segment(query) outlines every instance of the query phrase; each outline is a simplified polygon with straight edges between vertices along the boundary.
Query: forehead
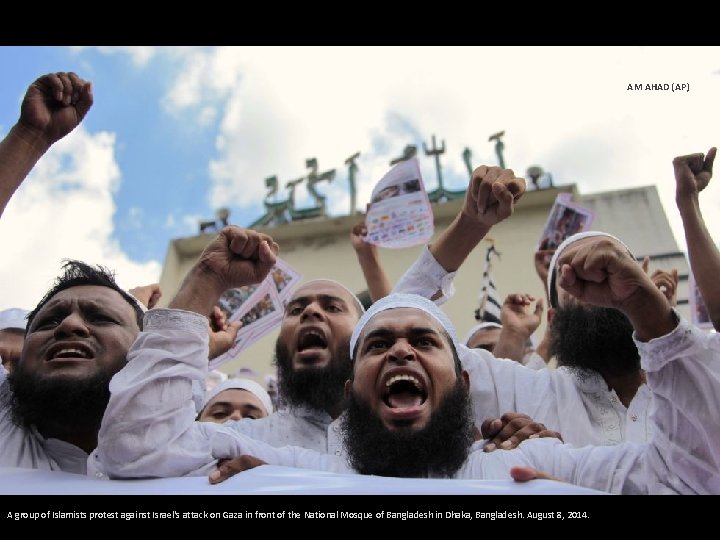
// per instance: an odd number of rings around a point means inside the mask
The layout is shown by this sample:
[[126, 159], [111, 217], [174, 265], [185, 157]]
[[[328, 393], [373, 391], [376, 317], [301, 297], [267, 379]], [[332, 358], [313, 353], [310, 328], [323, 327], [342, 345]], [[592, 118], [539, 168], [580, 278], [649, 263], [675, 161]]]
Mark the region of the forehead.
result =
[[365, 326], [357, 342], [362, 341], [369, 333], [379, 329], [388, 330], [395, 332], [404, 332], [416, 328], [429, 328], [438, 333], [446, 332], [445, 330], [436, 319], [426, 312], [415, 308], [395, 308], [382, 311], [372, 317]]
[[214, 405], [215, 403], [224, 402], [236, 405], [252, 404], [255, 405], [262, 405], [261, 400], [254, 394], [248, 390], [237, 388], [230, 388], [221, 392], [208, 403], [208, 406]]
[[130, 305], [118, 292], [110, 288], [96, 285], [83, 285], [66, 289], [61, 291], [56, 294], [41, 308], [40, 312], [77, 303], [81, 305], [93, 305], [103, 307], [110, 310], [118, 312], [123, 312], [134, 319], [135, 315], [133, 308]]
[[309, 298], [313, 299], [319, 296], [333, 296], [341, 299], [349, 305], [355, 305], [355, 300], [347, 290], [338, 284], [328, 281], [314, 281], [305, 284], [297, 288], [291, 298], [291, 302], [301, 298]]

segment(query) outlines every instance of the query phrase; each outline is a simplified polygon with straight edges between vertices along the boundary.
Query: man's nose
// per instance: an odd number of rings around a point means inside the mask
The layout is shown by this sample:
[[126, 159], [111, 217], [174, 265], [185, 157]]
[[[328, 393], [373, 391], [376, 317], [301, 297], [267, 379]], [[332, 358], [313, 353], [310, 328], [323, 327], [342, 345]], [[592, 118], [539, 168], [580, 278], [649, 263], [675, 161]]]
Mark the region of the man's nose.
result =
[[406, 339], [397, 339], [389, 349], [388, 354], [391, 360], [403, 362], [412, 361], [416, 358], [414, 349]]
[[78, 312], [73, 312], [64, 317], [55, 329], [55, 336], [79, 335], [86, 336], [90, 333], [86, 323], [82, 316]]

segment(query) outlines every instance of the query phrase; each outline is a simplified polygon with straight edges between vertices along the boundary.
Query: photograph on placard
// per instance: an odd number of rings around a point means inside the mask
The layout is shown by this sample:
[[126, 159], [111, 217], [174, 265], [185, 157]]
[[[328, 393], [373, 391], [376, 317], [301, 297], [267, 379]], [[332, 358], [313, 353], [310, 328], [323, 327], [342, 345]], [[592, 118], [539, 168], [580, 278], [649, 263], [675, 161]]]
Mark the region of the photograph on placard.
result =
[[579, 232], [588, 230], [594, 218], [594, 211], [571, 202], [569, 194], [559, 194], [551, 210], [538, 245], [538, 250], [554, 250], [567, 238]]

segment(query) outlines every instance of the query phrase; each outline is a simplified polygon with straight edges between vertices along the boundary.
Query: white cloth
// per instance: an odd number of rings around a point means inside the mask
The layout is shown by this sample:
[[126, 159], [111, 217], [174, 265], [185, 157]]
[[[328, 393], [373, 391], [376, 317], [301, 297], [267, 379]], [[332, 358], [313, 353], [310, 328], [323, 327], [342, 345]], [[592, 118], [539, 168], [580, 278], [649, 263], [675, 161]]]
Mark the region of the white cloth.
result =
[[7, 371], [0, 365], [0, 467], [15, 467], [62, 471], [81, 474], [86, 474], [88, 454], [78, 447], [62, 440], [51, 438], [46, 440], [35, 428], [29, 430], [12, 423], [10, 404], [11, 392], [7, 378]]
[[0, 330], [9, 328], [25, 330], [27, 322], [26, 318], [30, 311], [19, 308], [10, 308], [0, 312]]
[[290, 409], [283, 409], [267, 417], [256, 420], [245, 419], [233, 422], [226, 422], [222, 424], [229, 429], [276, 447], [289, 446], [297, 446], [314, 450], [323, 453], [338, 453], [341, 447], [337, 425], [327, 413], [319, 410], [302, 407], [294, 407]]
[[[586, 487], [620, 493], [720, 493], [720, 448], [716, 429], [720, 422], [720, 336], [701, 332], [682, 320], [673, 332], [646, 343], [636, 342], [654, 399], [654, 413], [651, 418], [656, 433], [648, 444], [625, 444], [613, 446], [574, 448], [549, 439], [529, 440], [513, 451], [473, 452], [455, 477], [482, 479], [506, 479], [511, 465], [529, 465], [564, 480]], [[212, 471], [218, 459], [251, 454], [271, 464], [349, 473], [349, 466], [344, 458], [295, 447], [273, 447], [245, 436], [228, 426], [194, 421], [190, 380], [204, 376], [207, 363], [195, 348], [208, 346], [205, 319], [195, 314], [168, 310], [157, 310], [146, 315], [145, 329], [131, 349], [129, 364], [112, 379], [110, 403], [100, 431], [98, 454], [111, 477], [162, 477], [192, 474], [205, 475]], [[549, 371], [533, 372], [511, 361], [517, 373], [529, 373], [538, 380], [553, 381]], [[196, 339], [182, 339], [193, 333]]]
[[207, 391], [201, 407], [201, 412], [205, 409], [210, 401], [223, 391], [233, 389], [245, 390], [253, 394], [260, 400], [268, 415], [272, 414], [274, 410], [270, 396], [264, 388], [256, 382], [250, 379], [244, 378], [231, 378], [223, 381], [208, 392]]
[[494, 322], [482, 322], [477, 324], [470, 329], [466, 335], [463, 342], [466, 346], [470, 340], [478, 331], [489, 328], [493, 328], [502, 329], [502, 325]]
[[534, 350], [524, 355], [521, 362], [524, 366], [530, 369], [535, 370], [541, 370], [547, 368], [547, 364], [543, 358], [538, 354]]
[[442, 295], [433, 301], [440, 306], [455, 295], [455, 290], [453, 282], [456, 272], [447, 272], [431, 253], [429, 247], [425, 247], [418, 258], [404, 274], [391, 291], [393, 293], [410, 293], [417, 294], [426, 298], [432, 298], [439, 290]]
[[350, 353], [352, 357], [357, 341], [365, 326], [375, 315], [385, 310], [401, 308], [416, 308], [425, 312], [434, 318], [448, 333], [455, 344], [458, 344], [457, 334], [454, 326], [447, 316], [436, 304], [424, 297], [415, 294], [399, 293], [394, 292], [389, 295], [373, 303], [367, 311], [359, 320], [352, 334], [350, 342]]

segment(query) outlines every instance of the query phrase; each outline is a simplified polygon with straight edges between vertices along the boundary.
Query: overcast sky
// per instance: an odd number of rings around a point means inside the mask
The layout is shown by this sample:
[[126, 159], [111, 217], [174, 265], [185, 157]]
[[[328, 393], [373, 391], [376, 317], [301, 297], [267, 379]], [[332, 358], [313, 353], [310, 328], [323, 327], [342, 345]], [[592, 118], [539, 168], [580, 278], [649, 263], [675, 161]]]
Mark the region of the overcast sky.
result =
[[[170, 239], [196, 234], [198, 219], [212, 218], [215, 208], [229, 206], [232, 222], [245, 227], [263, 214], [264, 178], [276, 174], [282, 184], [306, 175], [305, 158], [316, 157], [321, 171], [337, 168], [335, 181], [316, 186], [327, 198], [332, 215], [348, 214], [350, 204], [345, 159], [359, 150], [358, 206], [363, 208], [375, 183], [407, 144], [430, 145], [433, 134], [447, 146], [441, 158], [445, 184], [459, 190], [468, 182], [461, 151], [471, 148], [474, 165], [498, 163], [488, 135], [505, 130], [505, 163], [521, 176], [529, 165], [540, 164], [558, 184], [577, 183], [581, 193], [656, 184], [680, 248], [686, 249], [674, 200], [673, 156], [704, 151], [720, 142], [720, 47], [629, 48], [625, 47], [360, 47], [122, 48], [0, 47], [3, 81], [0, 91], [0, 134], [4, 135], [18, 118], [20, 101], [29, 83], [46, 72], [71, 70], [94, 83], [95, 104], [81, 127], [55, 146], [42, 160], [11, 201], [0, 222], [3, 251], [0, 307], [33, 307], [58, 272], [61, 258], [77, 258], [114, 267], [125, 288], [157, 281]], [[720, 231], [720, 180], [714, 178], [700, 200], [712, 233]], [[423, 155], [419, 159], [428, 190], [437, 186], [433, 159]], [[644, 89], [647, 84], [689, 84], [689, 93]], [[312, 204], [303, 188], [298, 189], [298, 206]], [[643, 90], [627, 90], [630, 85], [642, 84]]]

